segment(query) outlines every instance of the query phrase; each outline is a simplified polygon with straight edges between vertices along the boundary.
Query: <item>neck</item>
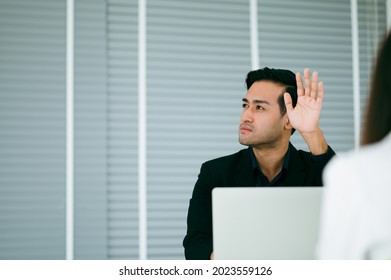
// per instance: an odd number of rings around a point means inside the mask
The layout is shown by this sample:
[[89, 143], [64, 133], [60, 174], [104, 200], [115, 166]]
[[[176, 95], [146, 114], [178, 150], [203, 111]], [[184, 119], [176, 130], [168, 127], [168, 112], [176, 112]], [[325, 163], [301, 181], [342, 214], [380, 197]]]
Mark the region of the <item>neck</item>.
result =
[[262, 172], [268, 179], [270, 182], [282, 169], [282, 168], [286, 152], [288, 151], [289, 141], [275, 145], [272, 147], [268, 146], [268, 147], [263, 146], [261, 147], [253, 147], [253, 151], [256, 159], [260, 167]]

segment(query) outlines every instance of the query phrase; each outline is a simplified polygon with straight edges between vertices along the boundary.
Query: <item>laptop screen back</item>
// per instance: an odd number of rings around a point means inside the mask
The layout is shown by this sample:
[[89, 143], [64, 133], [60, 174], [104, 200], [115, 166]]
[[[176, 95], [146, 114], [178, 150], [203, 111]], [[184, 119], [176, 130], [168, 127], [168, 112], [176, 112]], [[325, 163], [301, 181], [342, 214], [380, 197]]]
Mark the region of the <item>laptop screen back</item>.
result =
[[215, 259], [265, 259], [274, 260], [282, 259], [286, 260], [295, 259], [313, 259], [317, 240], [322, 189], [321, 187], [237, 187], [233, 188], [214, 188], [212, 192], [213, 243]]

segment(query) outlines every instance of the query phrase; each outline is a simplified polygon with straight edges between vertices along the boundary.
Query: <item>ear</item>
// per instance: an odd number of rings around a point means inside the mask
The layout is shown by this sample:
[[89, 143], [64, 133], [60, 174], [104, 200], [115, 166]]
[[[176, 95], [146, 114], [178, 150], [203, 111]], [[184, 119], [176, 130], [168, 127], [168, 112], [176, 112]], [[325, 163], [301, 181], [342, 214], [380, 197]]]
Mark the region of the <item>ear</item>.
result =
[[285, 114], [284, 127], [284, 128], [288, 130], [292, 130], [293, 128], [290, 122], [287, 114]]

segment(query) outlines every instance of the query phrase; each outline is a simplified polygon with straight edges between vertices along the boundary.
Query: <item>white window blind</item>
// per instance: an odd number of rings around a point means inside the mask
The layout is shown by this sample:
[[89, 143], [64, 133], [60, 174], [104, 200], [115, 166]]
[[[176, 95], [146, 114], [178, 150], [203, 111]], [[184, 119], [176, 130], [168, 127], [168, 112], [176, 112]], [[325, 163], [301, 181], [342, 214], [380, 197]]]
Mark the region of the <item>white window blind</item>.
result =
[[[185, 234], [188, 203], [201, 165], [206, 160], [233, 153], [242, 148], [237, 142], [237, 131], [241, 110], [241, 99], [245, 94], [244, 78], [251, 67], [250, 12], [249, 1], [235, 0], [194, 1], [188, 0], [147, 0], [147, 49], [147, 215], [147, 259], [184, 259], [182, 241]], [[65, 116], [66, 0], [0, 0], [0, 255], [0, 259], [65, 259]], [[77, 0], [75, 4], [75, 217], [75, 259], [135, 259], [139, 258], [138, 196], [138, 0]], [[337, 152], [354, 148], [353, 90], [350, 0], [315, 1], [305, 0], [257, 0], [259, 56], [260, 67], [286, 68], [302, 72], [305, 66], [318, 71], [326, 86], [325, 102], [321, 118], [321, 126], [329, 143]], [[386, 28], [386, 0], [358, 0], [361, 108], [365, 107], [370, 72], [379, 41]], [[308, 149], [296, 132], [292, 141], [298, 148]]]
[[241, 109], [241, 98], [245, 95], [244, 81], [245, 75], [251, 66], [249, 20], [249, 12], [248, 1], [184, 1], [180, 0], [160, 1], [147, 1], [147, 135], [147, 194], [148, 216], [148, 259], [184, 259], [182, 241], [186, 231], [186, 218], [189, 199], [202, 162], [215, 157], [234, 152], [240, 148], [237, 142], [237, 131]]
[[95, 1], [93, 6], [89, 0], [76, 0], [74, 8], [75, 12], [74, 59], [74, 195], [74, 259], [107, 259], [107, 227], [108, 222], [107, 203], [107, 183], [108, 179], [107, 171], [108, 159], [107, 155], [108, 131], [107, 73], [106, 34], [106, 4], [104, 0]]
[[107, 78], [108, 85], [107, 98], [108, 117], [107, 126], [108, 130], [107, 149], [107, 158], [108, 162], [107, 169], [108, 237], [108, 259], [137, 259], [139, 255], [138, 248], [138, 161], [138, 126], [138, 107], [138, 86], [137, 81], [138, 41], [137, 32], [138, 8], [137, 1], [109, 0], [107, 6]]
[[65, 106], [66, 9], [65, 1], [23, 0], [1, 0], [0, 5], [0, 234], [0, 259], [65, 259]]
[[[299, 70], [302, 74], [305, 67], [318, 71], [320, 79], [325, 82], [325, 98], [321, 118], [320, 125], [330, 146], [337, 152], [353, 148], [354, 144], [352, 72], [351, 30], [350, 9], [350, 0], [327, 1], [299, 0], [295, 1], [281, 0], [277, 1], [269, 0], [258, 0], [259, 40], [260, 65], [291, 69], [294, 73]], [[298, 149], [309, 150], [298, 132], [292, 136], [292, 141]]]

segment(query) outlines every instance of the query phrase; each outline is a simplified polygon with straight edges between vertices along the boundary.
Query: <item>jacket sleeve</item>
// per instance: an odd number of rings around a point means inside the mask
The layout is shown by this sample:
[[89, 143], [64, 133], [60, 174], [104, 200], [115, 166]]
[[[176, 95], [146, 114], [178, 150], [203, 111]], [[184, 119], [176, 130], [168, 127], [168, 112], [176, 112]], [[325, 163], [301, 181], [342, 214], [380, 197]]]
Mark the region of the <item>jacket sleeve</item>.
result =
[[334, 150], [329, 146], [328, 147], [327, 152], [323, 154], [319, 155], [312, 155], [311, 153], [311, 161], [316, 164], [321, 165], [319, 166], [325, 167], [325, 166], [335, 154]]
[[208, 260], [213, 250], [212, 237], [212, 218], [211, 195], [212, 186], [209, 169], [206, 164], [203, 164], [193, 191], [192, 197], [190, 200], [187, 219], [187, 233], [183, 241], [183, 245], [185, 250], [185, 258], [195, 260]]
[[328, 145], [328, 149], [326, 153], [321, 155], [314, 155], [310, 154], [310, 160], [314, 166], [317, 171], [316, 179], [316, 183], [313, 184], [323, 186], [323, 178], [322, 174], [324, 169], [328, 163], [335, 155], [335, 153], [333, 149], [329, 146]]

